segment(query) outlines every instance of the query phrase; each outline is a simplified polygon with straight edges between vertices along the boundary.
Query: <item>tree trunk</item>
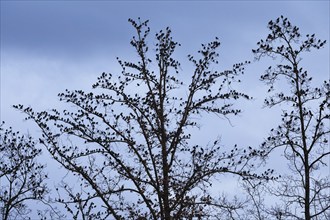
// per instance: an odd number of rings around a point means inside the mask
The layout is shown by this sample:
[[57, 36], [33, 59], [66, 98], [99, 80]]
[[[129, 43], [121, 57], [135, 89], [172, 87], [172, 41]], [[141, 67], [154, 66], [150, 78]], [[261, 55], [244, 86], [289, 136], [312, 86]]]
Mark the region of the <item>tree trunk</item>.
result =
[[304, 188], [305, 192], [304, 205], [305, 220], [310, 220], [310, 179], [309, 158], [309, 154], [308, 147], [306, 141], [305, 126], [304, 119], [303, 104], [301, 98], [300, 88], [299, 77], [299, 73], [297, 65], [295, 62], [294, 67], [294, 71], [296, 75], [296, 87], [298, 102], [299, 113], [300, 123], [300, 127], [301, 131], [304, 157], [304, 165], [305, 183]]

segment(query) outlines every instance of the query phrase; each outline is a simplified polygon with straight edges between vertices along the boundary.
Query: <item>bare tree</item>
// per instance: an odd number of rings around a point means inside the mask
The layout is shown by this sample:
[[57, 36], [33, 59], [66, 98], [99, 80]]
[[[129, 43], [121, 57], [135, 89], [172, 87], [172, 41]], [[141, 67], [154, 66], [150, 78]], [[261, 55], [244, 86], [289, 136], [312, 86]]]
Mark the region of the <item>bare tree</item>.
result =
[[36, 148], [36, 143], [28, 136], [21, 135], [17, 132], [12, 131], [12, 129], [3, 129], [3, 122], [0, 126], [1, 137], [0, 135], [0, 215], [3, 220], [12, 219], [28, 219], [28, 215], [31, 210], [29, 209], [27, 204], [29, 200], [42, 200], [45, 196], [48, 190], [44, 182], [47, 178], [47, 175], [43, 172], [44, 166], [36, 162], [36, 157], [40, 154], [41, 150]]
[[280, 178], [277, 183], [277, 187], [269, 189], [272, 194], [285, 202], [272, 210], [272, 212], [278, 219], [328, 219], [330, 214], [330, 181], [328, 168], [324, 169], [328, 164], [330, 155], [329, 142], [328, 144], [330, 129], [329, 125], [330, 111], [330, 86], [329, 81], [324, 81], [323, 85], [319, 87], [313, 87], [311, 83], [312, 79], [301, 65], [302, 56], [304, 52], [309, 52], [313, 49], [320, 49], [327, 42], [316, 39], [314, 34], [307, 35], [303, 41], [298, 27], [292, 25], [288, 19], [282, 16], [273, 21], [269, 21], [268, 26], [270, 32], [268, 36], [265, 40], [261, 40], [257, 43], [258, 48], [252, 51], [258, 60], [264, 57], [280, 58], [282, 62], [274, 67], [270, 66], [261, 77], [261, 80], [271, 87], [268, 92], [273, 93], [277, 81], [282, 82], [286, 80], [289, 87], [288, 91], [280, 91], [272, 95], [265, 100], [265, 106], [270, 107], [287, 104], [287, 108], [283, 109], [282, 122], [277, 128], [271, 130], [270, 136], [264, 142], [261, 147], [265, 152], [264, 156], [268, 156], [277, 149], [281, 149], [284, 157], [288, 162], [291, 173], [287, 173]]
[[[239, 200], [230, 201], [222, 196], [217, 197], [210, 190], [215, 179], [221, 174], [232, 174], [242, 176], [249, 176], [249, 159], [258, 153], [254, 150], [245, 153], [236, 146], [225, 151], [219, 139], [211, 141], [207, 138], [205, 146], [192, 144], [190, 130], [199, 126], [197, 122], [204, 113], [212, 113], [216, 115], [226, 117], [240, 113], [240, 109], [235, 109], [231, 100], [250, 97], [231, 88], [231, 84], [243, 71], [245, 63], [235, 64], [232, 70], [220, 72], [214, 70], [218, 55], [217, 50], [220, 45], [218, 38], [207, 44], [203, 44], [198, 59], [191, 55], [187, 57], [194, 67], [194, 72], [183, 77], [191, 81], [187, 83], [179, 79], [180, 63], [172, 56], [179, 44], [172, 39], [170, 27], [160, 31], [156, 35], [155, 49], [150, 52], [147, 42], [149, 31], [148, 22], [128, 20], [137, 32], [130, 42], [135, 51], [139, 61], [133, 62], [118, 60], [123, 72], [116, 77], [104, 72], [93, 86], [95, 93], [89, 93], [79, 90], [59, 94], [60, 99], [75, 107], [74, 111], [64, 110], [62, 114], [58, 110], [37, 112], [19, 105], [15, 108], [25, 111], [29, 119], [34, 120], [43, 132], [40, 142], [45, 146], [56, 161], [80, 179], [76, 185], [64, 181], [60, 188], [58, 201], [64, 205], [74, 218], [93, 219], [110, 217], [116, 219], [217, 219], [222, 212], [222, 218], [233, 219], [238, 209], [242, 208], [244, 204]], [[60, 190], [65, 191], [69, 198], [62, 198]], [[156, 53], [154, 61], [149, 58], [150, 53]]]

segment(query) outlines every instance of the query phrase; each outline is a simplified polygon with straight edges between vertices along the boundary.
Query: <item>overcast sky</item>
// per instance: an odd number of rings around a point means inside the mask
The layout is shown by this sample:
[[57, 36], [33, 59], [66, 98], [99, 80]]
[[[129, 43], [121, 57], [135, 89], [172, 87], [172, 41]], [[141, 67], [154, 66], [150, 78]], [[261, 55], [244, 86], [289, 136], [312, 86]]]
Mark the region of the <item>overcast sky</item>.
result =
[[[154, 33], [168, 26], [171, 27], [175, 39], [182, 44], [175, 55], [182, 63], [182, 74], [189, 76], [191, 68], [186, 56], [189, 52], [193, 54], [200, 48], [201, 43], [209, 42], [217, 36], [222, 43], [219, 52], [219, 70], [230, 69], [233, 63], [254, 59], [250, 49], [256, 48], [256, 42], [268, 35], [267, 22], [281, 15], [288, 17], [291, 22], [299, 27], [303, 34], [314, 33], [322, 39], [329, 40], [329, 1], [1, 1], [1, 109], [0, 116], [7, 124], [24, 131], [35, 129], [28, 123], [23, 122], [24, 115], [12, 109], [11, 105], [20, 103], [41, 110], [62, 106], [57, 97], [58, 93], [67, 89], [90, 89], [97, 76], [103, 72], [120, 73], [120, 68], [116, 61], [117, 56], [128, 60], [137, 58], [128, 42], [135, 31], [126, 20], [130, 18], [150, 19], [151, 32], [148, 43], [155, 44]], [[270, 63], [264, 62], [253, 62], [247, 69], [241, 85], [242, 90], [254, 97], [255, 101], [242, 103], [243, 113], [237, 120], [233, 119], [234, 128], [223, 129], [215, 132], [223, 134], [224, 139], [230, 139], [227, 135], [232, 135], [233, 131], [239, 131], [244, 143], [255, 144], [262, 141], [263, 136], [272, 127], [278, 123], [274, 118], [278, 119], [280, 111], [262, 109], [262, 101], [266, 95], [266, 89], [258, 79]], [[323, 50], [309, 54], [304, 61], [311, 74], [322, 80], [329, 77], [329, 44]], [[211, 128], [217, 125], [209, 125], [206, 116], [204, 124]], [[228, 124], [221, 120], [217, 123]]]
[[[190, 79], [192, 65], [187, 62], [187, 53], [195, 54], [200, 48], [201, 43], [206, 43], [218, 36], [221, 42], [219, 62], [219, 70], [229, 69], [235, 63], [254, 59], [250, 49], [256, 48], [256, 42], [268, 35], [267, 23], [281, 15], [288, 17], [291, 22], [299, 27], [303, 35], [314, 32], [317, 37], [329, 41], [329, 1], [5, 1], [1, 1], [1, 99], [0, 119], [18, 131], [35, 133], [37, 129], [35, 125], [23, 121], [24, 115], [10, 107], [14, 104], [22, 104], [41, 110], [56, 108], [63, 108], [63, 104], [58, 101], [57, 94], [67, 89], [81, 89], [90, 90], [91, 86], [102, 72], [120, 73], [120, 67], [115, 59], [117, 56], [125, 60], [133, 60], [137, 57], [129, 44], [130, 38], [135, 32], [128, 22], [128, 18], [150, 19], [151, 34], [148, 41], [152, 47], [155, 42], [154, 34], [167, 26], [171, 27], [175, 40], [181, 43], [175, 55], [182, 63], [182, 73]], [[207, 137], [216, 138], [219, 134], [227, 144], [242, 144], [258, 146], [271, 128], [279, 124], [280, 108], [272, 110], [262, 108], [263, 99], [267, 96], [267, 89], [258, 79], [273, 60], [253, 62], [247, 67], [239, 89], [255, 98], [252, 102], [239, 102], [243, 112], [238, 118], [232, 118], [232, 126], [225, 120], [212, 116], [203, 117], [201, 123], [205, 129], [194, 131], [198, 137]], [[323, 49], [306, 55], [303, 64], [317, 82], [329, 78], [329, 43]]]

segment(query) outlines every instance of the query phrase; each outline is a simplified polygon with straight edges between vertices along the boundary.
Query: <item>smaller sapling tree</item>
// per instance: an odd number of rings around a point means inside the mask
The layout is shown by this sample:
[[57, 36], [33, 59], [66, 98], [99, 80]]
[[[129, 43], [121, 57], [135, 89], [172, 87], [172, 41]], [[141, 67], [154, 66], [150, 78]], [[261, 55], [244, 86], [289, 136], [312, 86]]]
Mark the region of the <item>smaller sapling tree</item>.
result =
[[[282, 150], [284, 158], [288, 160], [290, 173], [286, 173], [278, 181], [279, 187], [269, 188], [269, 191], [284, 202], [282, 206], [275, 208], [273, 214], [279, 219], [295, 218], [296, 219], [328, 219], [330, 214], [330, 181], [328, 168], [324, 169], [328, 164], [330, 155], [329, 140], [330, 129], [329, 125], [330, 113], [330, 84], [328, 78], [323, 84], [318, 87], [313, 87], [312, 84], [313, 77], [308, 74], [308, 71], [303, 68], [301, 62], [303, 54], [314, 49], [320, 49], [325, 45], [326, 41], [317, 39], [314, 34], [306, 36], [303, 41], [298, 27], [292, 25], [288, 19], [282, 16], [273, 21], [269, 21], [268, 26], [270, 32], [267, 38], [258, 42], [258, 48], [253, 51], [257, 60], [265, 57], [280, 58], [282, 62], [274, 67], [270, 66], [260, 80], [270, 86], [268, 93], [274, 93], [277, 82], [286, 82], [290, 89], [277, 92], [265, 100], [265, 106], [272, 107], [287, 104], [287, 108], [283, 109], [282, 122], [278, 127], [271, 130], [270, 135], [261, 146], [262, 150], [265, 151], [264, 157], [271, 156], [272, 152], [278, 149]], [[330, 73], [325, 73], [326, 77]]]

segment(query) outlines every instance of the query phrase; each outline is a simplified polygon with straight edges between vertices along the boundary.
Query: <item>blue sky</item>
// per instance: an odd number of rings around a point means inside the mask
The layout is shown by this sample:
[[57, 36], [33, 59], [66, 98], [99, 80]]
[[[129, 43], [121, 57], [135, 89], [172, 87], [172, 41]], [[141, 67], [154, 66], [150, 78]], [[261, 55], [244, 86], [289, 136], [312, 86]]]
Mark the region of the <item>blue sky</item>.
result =
[[[257, 42], [268, 35], [267, 23], [281, 15], [288, 17], [291, 22], [299, 27], [303, 34], [314, 33], [320, 38], [329, 41], [329, 1], [1, 1], [1, 94], [0, 119], [18, 131], [34, 133], [38, 130], [32, 123], [22, 121], [25, 116], [11, 108], [12, 104], [23, 104], [39, 110], [67, 107], [58, 101], [57, 94], [67, 89], [83, 89], [90, 90], [91, 86], [102, 72], [120, 73], [120, 67], [116, 61], [117, 56], [128, 61], [137, 57], [128, 43], [134, 31], [127, 21], [130, 18], [150, 19], [151, 32], [149, 40], [150, 45], [155, 44], [154, 34], [167, 26], [171, 27], [175, 41], [182, 43], [175, 56], [182, 62], [182, 74], [189, 77], [192, 66], [187, 61], [187, 53], [195, 54], [200, 48], [201, 43], [206, 43], [218, 36], [221, 42], [219, 62], [219, 70], [229, 69], [235, 63], [254, 59], [251, 49], [255, 48]], [[247, 68], [238, 89], [256, 98], [251, 102], [242, 102], [238, 104], [244, 111], [238, 118], [232, 118], [233, 127], [225, 120], [210, 115], [202, 118], [201, 123], [205, 129], [195, 131], [198, 137], [216, 137], [221, 135], [225, 143], [258, 146], [271, 128], [280, 123], [280, 109], [262, 109], [262, 105], [267, 89], [258, 79], [273, 60], [253, 62]], [[302, 62], [318, 82], [329, 77], [329, 43], [321, 50], [307, 54]]]

